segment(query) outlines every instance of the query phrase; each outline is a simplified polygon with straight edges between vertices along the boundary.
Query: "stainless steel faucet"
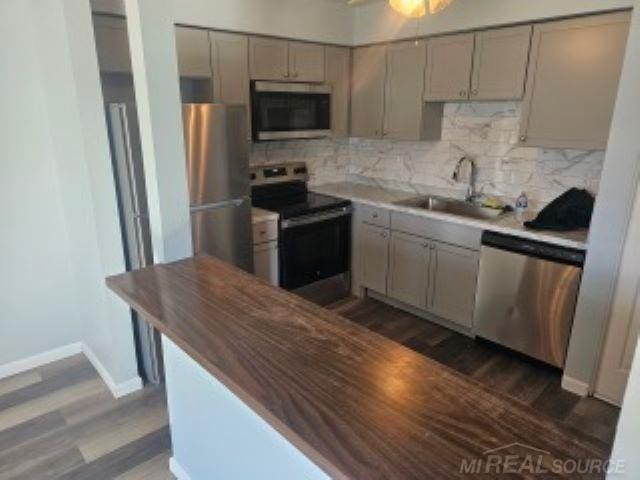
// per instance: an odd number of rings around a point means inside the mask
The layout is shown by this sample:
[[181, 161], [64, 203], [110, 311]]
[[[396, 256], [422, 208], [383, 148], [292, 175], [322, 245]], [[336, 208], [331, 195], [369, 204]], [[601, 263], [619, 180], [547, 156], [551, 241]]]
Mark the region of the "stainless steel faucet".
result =
[[475, 161], [471, 157], [463, 156], [457, 163], [453, 173], [452, 177], [454, 181], [459, 182], [461, 174], [461, 168], [464, 163], [467, 162], [469, 163], [471, 170], [469, 177], [467, 191], [465, 199], [468, 202], [473, 202], [477, 195], [476, 190], [477, 168]]

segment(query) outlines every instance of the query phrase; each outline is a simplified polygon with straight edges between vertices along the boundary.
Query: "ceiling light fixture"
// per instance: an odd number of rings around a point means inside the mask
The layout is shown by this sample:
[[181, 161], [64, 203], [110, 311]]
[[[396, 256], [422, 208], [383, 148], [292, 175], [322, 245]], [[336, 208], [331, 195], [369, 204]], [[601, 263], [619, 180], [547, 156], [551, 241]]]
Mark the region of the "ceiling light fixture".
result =
[[426, 5], [428, 1], [429, 7], [429, 12], [433, 14], [437, 13], [451, 4], [453, 0], [394, 0], [389, 0], [389, 5], [395, 10], [405, 16], [411, 18], [418, 18], [426, 15], [427, 8]]

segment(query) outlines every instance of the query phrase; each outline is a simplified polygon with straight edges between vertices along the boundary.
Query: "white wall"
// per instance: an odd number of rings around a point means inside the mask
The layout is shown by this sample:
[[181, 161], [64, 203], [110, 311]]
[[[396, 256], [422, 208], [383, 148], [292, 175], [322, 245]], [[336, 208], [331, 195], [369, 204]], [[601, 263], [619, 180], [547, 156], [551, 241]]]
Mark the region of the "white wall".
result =
[[623, 247], [636, 194], [640, 164], [640, 139], [638, 135], [640, 128], [640, 75], [640, 0], [636, 0], [615, 109], [597, 198], [589, 238], [589, 246], [564, 374], [588, 385], [594, 380], [600, 355], [601, 342], [606, 329]]
[[[2, 178], [7, 184], [0, 195], [11, 195], [1, 205], [11, 217], [4, 223], [15, 223], [15, 238], [2, 251], [25, 271], [5, 278], [3, 270], [0, 282], [15, 286], [4, 289], [10, 296], [4, 304], [18, 303], [8, 323], [14, 330], [11, 336], [1, 336], [10, 346], [10, 350], [0, 349], [0, 364], [20, 359], [69, 343], [82, 341], [91, 349], [113, 386], [138, 378], [129, 310], [106, 289], [104, 276], [121, 272], [125, 269], [111, 164], [103, 110], [89, 3], [75, 0], [12, 0], [1, 4], [9, 10], [2, 17], [8, 25], [2, 28], [3, 42], [3, 81], [15, 76], [11, 84], [1, 89], [8, 97], [3, 104], [9, 106], [1, 130], [10, 136], [2, 141], [3, 147], [12, 146], [16, 151], [2, 156]], [[40, 222], [39, 230], [29, 235], [31, 224], [20, 217]], [[11, 358], [2, 358], [6, 351], [11, 352]], [[4, 173], [5, 166], [15, 169]], [[28, 184], [33, 177], [38, 183]], [[40, 191], [29, 192], [33, 186]], [[25, 114], [21, 122], [15, 120]], [[13, 157], [15, 162], [4, 162]]]
[[391, 9], [386, 2], [375, 3], [357, 8], [353, 28], [353, 44], [357, 45], [394, 39], [398, 39], [447, 32], [465, 30], [554, 17], [630, 7], [634, 0], [459, 0], [455, 0], [448, 8], [436, 15], [428, 15], [419, 20], [408, 20]]
[[[175, 22], [197, 26], [319, 41], [349, 45], [356, 45], [424, 35], [492, 26], [630, 7], [634, 0], [456, 0], [450, 7], [434, 16], [428, 15], [418, 21], [408, 20], [389, 8], [386, 0], [354, 8], [338, 0], [172, 0]], [[97, 12], [124, 14], [123, 0], [91, 0], [92, 8]]]
[[628, 385], [620, 416], [615, 440], [611, 457], [612, 461], [619, 461], [624, 462], [624, 475], [619, 475], [611, 474], [607, 478], [634, 480], [640, 478], [640, 459], [638, 456], [638, 445], [640, 445], [640, 340], [636, 348], [636, 353], [632, 367]]
[[20, 360], [80, 340], [80, 322], [76, 299], [70, 245], [66, 228], [65, 213], [54, 148], [47, 113], [47, 98], [37, 54], [36, 33], [31, 17], [31, 3], [23, 0], [4, 0], [0, 5], [0, 61], [3, 70], [0, 76], [0, 100], [3, 111], [0, 120], [0, 220], [2, 227], [0, 237], [0, 342], [0, 365]]
[[[254, 33], [350, 45], [353, 37], [353, 9], [342, 2], [330, 0], [172, 0], [174, 21], [178, 23], [210, 28]], [[92, 0], [93, 11], [124, 14], [123, 0]]]

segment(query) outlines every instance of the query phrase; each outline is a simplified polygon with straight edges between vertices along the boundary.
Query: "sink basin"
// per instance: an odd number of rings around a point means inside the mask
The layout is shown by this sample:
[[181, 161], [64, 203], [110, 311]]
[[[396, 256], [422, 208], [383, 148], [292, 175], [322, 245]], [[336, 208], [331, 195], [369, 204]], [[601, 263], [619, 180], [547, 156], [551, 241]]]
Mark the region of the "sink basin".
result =
[[504, 210], [490, 208], [459, 200], [433, 196], [423, 196], [399, 202], [396, 205], [444, 213], [477, 219], [483, 219], [488, 220], [495, 219], [504, 214]]

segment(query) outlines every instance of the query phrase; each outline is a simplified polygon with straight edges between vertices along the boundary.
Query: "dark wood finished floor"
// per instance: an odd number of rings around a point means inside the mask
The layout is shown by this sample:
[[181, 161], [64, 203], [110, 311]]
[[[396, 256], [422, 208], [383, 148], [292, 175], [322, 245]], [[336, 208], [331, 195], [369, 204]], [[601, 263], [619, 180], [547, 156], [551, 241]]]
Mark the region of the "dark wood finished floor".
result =
[[404, 345], [485, 385], [528, 405], [540, 413], [607, 444], [612, 445], [619, 413], [619, 408], [594, 398], [583, 398], [561, 389], [561, 374], [558, 370], [520, 356], [489, 343], [475, 340], [370, 298], [349, 297], [325, 306], [353, 321]]
[[114, 399], [87, 359], [81, 354], [0, 381], [0, 480], [7, 480], [101, 480], [106, 479], [129, 480], [164, 480], [173, 479], [168, 470], [170, 443], [164, 389], [149, 387], [118, 400]]
[[[108, 285], [142, 315], [316, 463], [332, 477], [356, 479], [396, 479], [469, 478], [460, 468], [465, 461], [484, 458], [490, 452], [521, 456], [523, 444], [536, 450], [544, 463], [607, 458], [609, 445], [552, 419], [485, 384], [476, 381], [339, 315], [285, 292], [211, 257], [202, 256], [166, 265], [158, 265], [107, 279]], [[587, 478], [567, 471], [558, 477]], [[485, 473], [475, 477], [496, 478], [493, 473]], [[525, 471], [511, 477], [531, 478]], [[602, 478], [596, 471], [588, 478]]]

